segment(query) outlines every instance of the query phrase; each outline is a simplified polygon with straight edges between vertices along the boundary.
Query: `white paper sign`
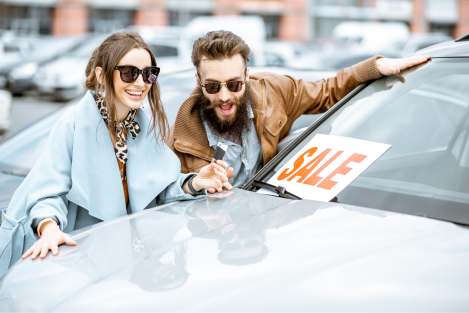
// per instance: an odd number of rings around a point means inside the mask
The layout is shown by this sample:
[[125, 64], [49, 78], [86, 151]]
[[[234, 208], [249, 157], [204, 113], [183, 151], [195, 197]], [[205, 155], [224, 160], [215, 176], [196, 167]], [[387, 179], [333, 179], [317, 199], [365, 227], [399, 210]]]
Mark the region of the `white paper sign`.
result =
[[323, 201], [329, 201], [333, 198], [365, 170], [391, 146], [391, 145], [340, 136], [317, 134], [315, 137], [270, 178], [269, 183], [276, 186], [283, 186], [290, 192], [302, 198]]

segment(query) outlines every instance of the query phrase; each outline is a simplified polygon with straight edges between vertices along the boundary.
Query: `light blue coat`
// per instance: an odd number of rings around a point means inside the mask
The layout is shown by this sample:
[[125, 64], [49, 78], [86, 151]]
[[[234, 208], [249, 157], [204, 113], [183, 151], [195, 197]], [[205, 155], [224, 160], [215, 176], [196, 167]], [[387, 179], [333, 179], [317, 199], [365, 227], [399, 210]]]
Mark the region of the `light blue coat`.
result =
[[[116, 158], [108, 131], [99, 113], [92, 94], [88, 92], [78, 104], [64, 114], [52, 129], [42, 155], [15, 193], [6, 211], [2, 213], [2, 223], [0, 229], [0, 277], [4, 275], [10, 266], [19, 259], [23, 252], [37, 240], [31, 226], [32, 219], [55, 216], [59, 219], [61, 229], [67, 232], [104, 220], [110, 220], [127, 214], [122, 184]], [[166, 144], [155, 138], [154, 132], [150, 128], [150, 121], [144, 111], [140, 109], [135, 118], [142, 129], [134, 141], [130, 136], [128, 142], [128, 151], [127, 174], [130, 210], [134, 212], [143, 211], [146, 207], [169, 201], [194, 198], [182, 192], [181, 185], [187, 175], [181, 174], [179, 160]]]

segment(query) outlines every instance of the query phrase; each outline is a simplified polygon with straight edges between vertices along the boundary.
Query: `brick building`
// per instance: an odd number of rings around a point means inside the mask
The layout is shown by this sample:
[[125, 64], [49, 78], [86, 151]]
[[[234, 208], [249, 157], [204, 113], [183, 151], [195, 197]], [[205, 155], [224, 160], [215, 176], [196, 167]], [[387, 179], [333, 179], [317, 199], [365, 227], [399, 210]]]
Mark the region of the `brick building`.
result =
[[292, 0], [123, 0], [0, 0], [0, 29], [12, 29], [17, 31], [61, 35], [107, 31], [135, 24], [140, 25], [185, 25], [192, 17], [204, 15], [261, 15], [266, 23], [268, 38], [301, 41], [307, 41], [313, 38], [330, 35], [334, 26], [344, 20], [371, 21], [399, 21], [407, 23], [413, 32], [441, 31], [456, 37], [469, 31], [469, 0]]

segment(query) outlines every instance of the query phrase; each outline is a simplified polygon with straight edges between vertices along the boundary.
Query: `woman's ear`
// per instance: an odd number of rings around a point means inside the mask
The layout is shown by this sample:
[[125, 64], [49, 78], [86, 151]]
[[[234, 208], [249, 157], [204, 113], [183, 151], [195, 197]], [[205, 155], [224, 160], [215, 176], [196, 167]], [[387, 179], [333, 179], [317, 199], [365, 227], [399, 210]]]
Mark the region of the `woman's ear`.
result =
[[95, 69], [95, 74], [97, 81], [99, 84], [100, 85], [104, 85], [103, 80], [103, 71], [102, 67], [97, 66]]

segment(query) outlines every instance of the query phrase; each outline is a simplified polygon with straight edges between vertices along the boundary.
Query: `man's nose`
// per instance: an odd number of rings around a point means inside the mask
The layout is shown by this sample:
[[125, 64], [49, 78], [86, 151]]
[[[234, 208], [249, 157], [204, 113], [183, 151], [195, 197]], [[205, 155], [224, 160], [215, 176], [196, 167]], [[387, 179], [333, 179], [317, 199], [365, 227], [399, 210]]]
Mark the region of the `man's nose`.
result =
[[222, 85], [220, 90], [219, 93], [219, 97], [221, 101], [225, 102], [229, 100], [230, 98], [230, 93], [226, 86], [227, 85]]

